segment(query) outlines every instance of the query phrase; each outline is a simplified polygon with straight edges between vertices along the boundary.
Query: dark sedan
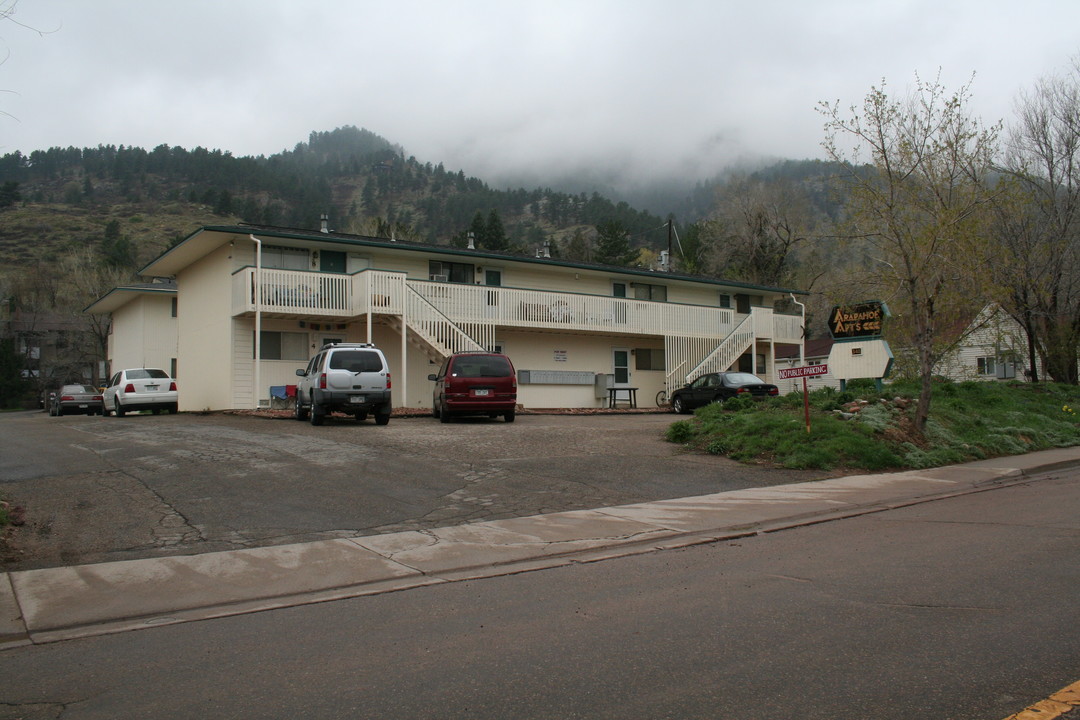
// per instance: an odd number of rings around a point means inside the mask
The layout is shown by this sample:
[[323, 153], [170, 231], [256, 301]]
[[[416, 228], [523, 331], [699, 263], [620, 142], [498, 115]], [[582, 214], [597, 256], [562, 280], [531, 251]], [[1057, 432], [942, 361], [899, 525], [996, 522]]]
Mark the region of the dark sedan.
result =
[[673, 393], [671, 404], [675, 413], [685, 413], [713, 402], [722, 402], [728, 398], [746, 394], [756, 398], [775, 396], [779, 394], [777, 386], [765, 382], [751, 373], [739, 372], [722, 372], [702, 375], [689, 384]]
[[64, 385], [52, 396], [49, 411], [51, 416], [58, 416], [71, 413], [75, 414], [104, 415], [104, 406], [101, 393], [97, 388], [89, 385]]

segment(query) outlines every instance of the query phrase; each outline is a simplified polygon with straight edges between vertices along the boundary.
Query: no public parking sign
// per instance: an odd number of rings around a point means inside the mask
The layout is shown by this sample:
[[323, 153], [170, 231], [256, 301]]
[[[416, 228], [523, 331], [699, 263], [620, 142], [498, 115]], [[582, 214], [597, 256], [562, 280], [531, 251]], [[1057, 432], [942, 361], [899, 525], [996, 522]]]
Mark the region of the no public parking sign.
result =
[[807, 391], [806, 378], [809, 377], [823, 375], [828, 373], [828, 364], [815, 365], [805, 366], [792, 368], [778, 369], [777, 374], [779, 379], [802, 378], [803, 384], [804, 409], [806, 428], [807, 433], [811, 432], [809, 409], [809, 403]]
[[802, 378], [828, 374], [828, 367], [825, 363], [820, 365], [803, 366], [799, 367], [780, 369], [777, 372], [779, 379]]

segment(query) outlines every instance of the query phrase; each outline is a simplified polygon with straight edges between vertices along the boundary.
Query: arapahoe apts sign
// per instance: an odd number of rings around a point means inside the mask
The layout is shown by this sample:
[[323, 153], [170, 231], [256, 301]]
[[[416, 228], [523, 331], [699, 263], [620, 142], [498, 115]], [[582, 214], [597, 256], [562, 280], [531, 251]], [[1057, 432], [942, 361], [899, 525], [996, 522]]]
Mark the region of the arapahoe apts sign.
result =
[[879, 337], [882, 333], [884, 319], [889, 316], [888, 310], [884, 303], [879, 301], [867, 302], [844, 306], [835, 306], [831, 311], [829, 323], [829, 330], [834, 339]]

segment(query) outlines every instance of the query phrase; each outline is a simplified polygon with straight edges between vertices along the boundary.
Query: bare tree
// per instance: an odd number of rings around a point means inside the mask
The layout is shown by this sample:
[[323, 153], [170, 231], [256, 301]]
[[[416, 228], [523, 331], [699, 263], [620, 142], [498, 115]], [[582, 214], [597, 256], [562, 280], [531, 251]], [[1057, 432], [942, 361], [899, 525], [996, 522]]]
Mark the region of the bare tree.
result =
[[747, 177], [737, 177], [717, 188], [717, 201], [708, 221], [702, 224], [702, 231], [709, 238], [716, 270], [725, 277], [771, 286], [783, 286], [792, 284], [795, 275], [794, 258], [797, 250], [809, 242], [814, 231], [814, 215], [804, 194], [788, 180], [768, 181]]
[[[987, 195], [983, 182], [994, 155], [999, 127], [986, 128], [967, 113], [971, 81], [950, 95], [938, 81], [926, 82], [917, 77], [914, 89], [897, 100], [887, 94], [884, 81], [868, 93], [861, 106], [842, 111], [839, 102], [818, 105], [826, 120], [824, 148], [832, 160], [847, 163], [851, 169], [845, 179], [849, 195], [848, 218], [854, 236], [865, 238], [871, 256], [866, 276], [884, 296], [893, 295], [901, 304], [899, 311], [910, 330], [909, 342], [916, 357], [921, 386], [915, 417], [916, 429], [924, 431], [931, 403], [933, 368], [947, 348], [940, 340], [945, 323], [955, 322], [957, 308], [970, 308], [970, 300], [983, 294], [977, 286], [979, 259], [986, 246], [978, 240]], [[869, 167], [862, 165], [862, 152], [867, 152]]]
[[1003, 166], [1006, 175], [997, 208], [996, 236], [999, 242], [1000, 259], [992, 265], [1000, 287], [1000, 304], [1024, 327], [1029, 336], [1029, 364], [1035, 380], [1036, 352], [1043, 357], [1046, 371], [1055, 382], [1078, 383], [1077, 357], [1080, 350], [1080, 161], [1080, 57], [1065, 75], [1047, 77], [1037, 82], [1032, 91], [1023, 93], [1017, 98], [1015, 124], [1010, 127]]

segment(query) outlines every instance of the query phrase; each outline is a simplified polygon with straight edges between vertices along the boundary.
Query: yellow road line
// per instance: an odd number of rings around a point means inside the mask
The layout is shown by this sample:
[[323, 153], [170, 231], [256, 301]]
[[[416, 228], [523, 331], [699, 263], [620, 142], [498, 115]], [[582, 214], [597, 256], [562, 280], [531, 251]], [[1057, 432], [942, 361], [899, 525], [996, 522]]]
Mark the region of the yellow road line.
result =
[[1080, 706], [1080, 680], [1066, 687], [1044, 700], [1030, 706], [1021, 712], [1009, 716], [1004, 720], [1052, 720], [1060, 717]]

